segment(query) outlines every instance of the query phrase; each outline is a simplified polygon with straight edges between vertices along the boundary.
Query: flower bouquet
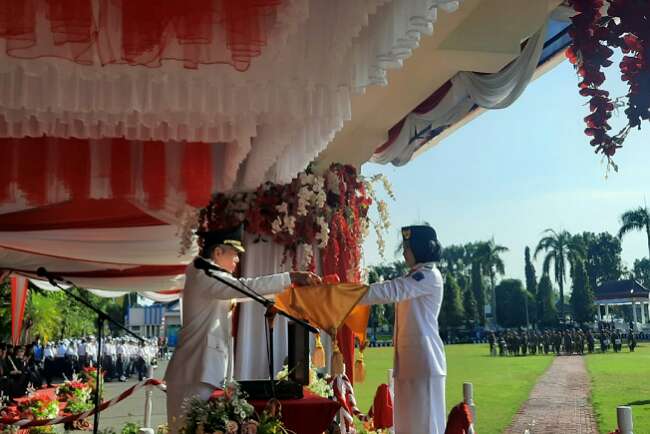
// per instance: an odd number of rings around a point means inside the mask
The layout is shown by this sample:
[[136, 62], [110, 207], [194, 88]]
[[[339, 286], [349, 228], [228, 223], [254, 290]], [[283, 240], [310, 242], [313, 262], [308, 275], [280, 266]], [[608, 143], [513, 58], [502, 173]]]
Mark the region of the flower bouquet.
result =
[[[333, 395], [332, 387], [329, 381], [331, 377], [327, 374], [323, 375], [318, 373], [316, 368], [310, 365], [309, 383], [306, 387], [309, 391], [324, 398], [331, 398]], [[282, 370], [276, 374], [276, 380], [287, 380], [289, 376], [288, 366], [284, 365]]]
[[[32, 392], [27, 399], [21, 401], [18, 405], [18, 409], [21, 418], [27, 418], [39, 420], [46, 419], [51, 419], [57, 417], [59, 412], [59, 400], [53, 399], [43, 392]], [[54, 425], [44, 425], [30, 428], [30, 434], [46, 433], [50, 433], [54, 432]]]
[[[93, 400], [95, 394], [97, 390], [97, 385], [98, 373], [96, 367], [85, 367], [81, 373], [80, 378], [81, 382], [86, 384], [90, 387]], [[100, 395], [100, 399], [102, 398], [104, 387], [104, 379], [105, 371], [102, 371], [99, 377], [100, 384], [102, 392]]]
[[269, 401], [269, 405], [260, 417], [256, 417], [254, 407], [248, 403], [236, 382], [229, 382], [225, 386], [223, 395], [205, 402], [198, 398], [192, 398], [185, 402], [186, 413], [185, 418], [185, 425], [180, 429], [183, 434], [287, 434], [290, 432], [283, 426], [281, 419], [281, 409], [279, 401], [275, 400]]

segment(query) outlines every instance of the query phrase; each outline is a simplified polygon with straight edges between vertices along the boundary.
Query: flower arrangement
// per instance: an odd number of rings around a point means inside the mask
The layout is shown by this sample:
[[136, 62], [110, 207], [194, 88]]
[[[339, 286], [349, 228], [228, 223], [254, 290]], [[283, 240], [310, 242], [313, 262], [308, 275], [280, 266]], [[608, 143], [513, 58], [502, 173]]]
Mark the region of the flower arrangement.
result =
[[[333, 392], [330, 380], [330, 374], [320, 375], [315, 367], [310, 366], [309, 386], [306, 386], [308, 391], [325, 398], [329, 398], [333, 396]], [[289, 375], [288, 365], [284, 365], [282, 370], [276, 374], [276, 380], [287, 380]]]
[[[25, 400], [21, 401], [18, 405], [19, 414], [21, 418], [44, 419], [51, 419], [57, 417], [59, 413], [59, 404], [58, 400], [53, 398], [42, 392], [34, 392], [32, 391]], [[30, 428], [30, 434], [49, 433], [54, 432], [54, 426], [50, 425], [44, 425]]]
[[[601, 13], [606, 0], [569, 0], [569, 4], [574, 8], [577, 14], [571, 18], [572, 26], [569, 33], [572, 38], [572, 43], [566, 53], [581, 78], [579, 85], [581, 95], [590, 98], [589, 105], [591, 113], [584, 119], [587, 126], [584, 133], [592, 138], [590, 144], [595, 148], [595, 152], [604, 154], [612, 166], [617, 168], [612, 159], [617, 149], [621, 147], [631, 128], [640, 128], [641, 120], [650, 120], [650, 61], [649, 57], [650, 41], [650, 3], [646, 1], [614, 0], [607, 0], [608, 6], [606, 16]], [[617, 134], [611, 135], [609, 121], [617, 102], [611, 99], [608, 92], [600, 88], [605, 81], [606, 77], [602, 69], [612, 65], [610, 58], [613, 54], [612, 48], [619, 48], [625, 55], [619, 65], [622, 80], [628, 83], [628, 93], [619, 103], [625, 107], [627, 123]]]
[[[367, 179], [359, 175], [354, 167], [334, 163], [324, 174], [316, 174], [309, 168], [285, 185], [265, 183], [252, 193], [220, 194], [215, 195], [208, 206], [199, 212], [198, 225], [202, 230], [215, 230], [245, 224], [246, 230], [261, 239], [268, 239], [285, 246], [285, 260], [290, 258], [294, 269], [315, 269], [314, 248], [320, 249], [331, 268], [353, 270], [348, 280], [358, 280], [362, 243], [368, 232], [369, 225], [373, 224], [378, 235], [379, 251], [383, 254], [383, 232], [389, 225], [387, 206], [384, 201], [376, 200], [373, 184], [382, 182], [389, 195], [393, 197], [388, 181], [380, 174]], [[379, 221], [371, 221], [367, 213], [374, 200], [377, 204]]]
[[263, 414], [256, 419], [254, 407], [248, 403], [236, 382], [227, 382], [225, 386], [223, 395], [205, 402], [198, 398], [192, 398], [184, 403], [186, 408], [185, 425], [180, 431], [185, 434], [289, 434], [281, 421], [281, 410], [279, 401], [271, 400]]
[[98, 376], [98, 372], [96, 367], [85, 367], [79, 376], [79, 380], [90, 388], [91, 392], [91, 397], [93, 400], [97, 390], [97, 382], [99, 377], [101, 389], [100, 399], [102, 398], [104, 387], [103, 388], [105, 371], [101, 371], [101, 375]]

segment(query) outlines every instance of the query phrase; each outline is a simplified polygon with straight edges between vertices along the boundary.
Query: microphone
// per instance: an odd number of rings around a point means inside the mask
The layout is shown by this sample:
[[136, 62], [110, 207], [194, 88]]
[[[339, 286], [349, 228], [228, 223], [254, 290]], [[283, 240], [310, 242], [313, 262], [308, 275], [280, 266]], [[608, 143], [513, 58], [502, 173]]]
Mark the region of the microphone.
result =
[[70, 282], [63, 278], [57, 275], [51, 273], [46, 270], [46, 268], [42, 267], [38, 267], [36, 271], [36, 275], [40, 277], [46, 278], [50, 283], [51, 284], [56, 286], [55, 281], [57, 281], [62, 282], [67, 284], [71, 284]]

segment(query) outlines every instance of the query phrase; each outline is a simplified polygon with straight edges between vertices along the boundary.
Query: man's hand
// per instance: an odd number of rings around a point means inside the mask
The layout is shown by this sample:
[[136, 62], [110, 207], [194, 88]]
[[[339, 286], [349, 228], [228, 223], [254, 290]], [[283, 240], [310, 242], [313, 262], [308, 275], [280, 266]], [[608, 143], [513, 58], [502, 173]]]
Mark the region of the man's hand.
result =
[[298, 286], [309, 286], [318, 285], [322, 283], [321, 278], [317, 275], [313, 273], [309, 272], [303, 272], [299, 271], [297, 272], [290, 272], [290, 276], [292, 283]]

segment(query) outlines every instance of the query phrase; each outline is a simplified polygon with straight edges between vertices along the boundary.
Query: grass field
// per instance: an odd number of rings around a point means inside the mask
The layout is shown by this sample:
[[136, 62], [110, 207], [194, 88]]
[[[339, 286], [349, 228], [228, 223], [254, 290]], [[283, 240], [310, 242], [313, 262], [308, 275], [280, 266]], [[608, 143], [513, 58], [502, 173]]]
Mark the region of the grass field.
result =
[[616, 426], [616, 407], [620, 405], [627, 405], [632, 406], [635, 433], [650, 433], [650, 347], [647, 343], [638, 347], [634, 353], [630, 353], [625, 346], [622, 353], [615, 354], [611, 352], [586, 356], [586, 361], [588, 370], [592, 379], [592, 401], [600, 432], [605, 433], [611, 432]]
[[[475, 399], [477, 406], [477, 433], [498, 434], [509, 424], [519, 407], [527, 398], [536, 381], [554, 359], [550, 356], [493, 358], [488, 356], [488, 345], [469, 345], [452, 345], [446, 347], [448, 372], [446, 386], [446, 397], [448, 410], [462, 400], [462, 383], [468, 381], [474, 384]], [[364, 384], [355, 385], [356, 395], [360, 409], [365, 412], [369, 409], [376, 389], [379, 384], [387, 382], [387, 370], [392, 367], [393, 348], [368, 348], [365, 353], [367, 372], [367, 378]], [[648, 368], [650, 372], [650, 363], [647, 363]]]

